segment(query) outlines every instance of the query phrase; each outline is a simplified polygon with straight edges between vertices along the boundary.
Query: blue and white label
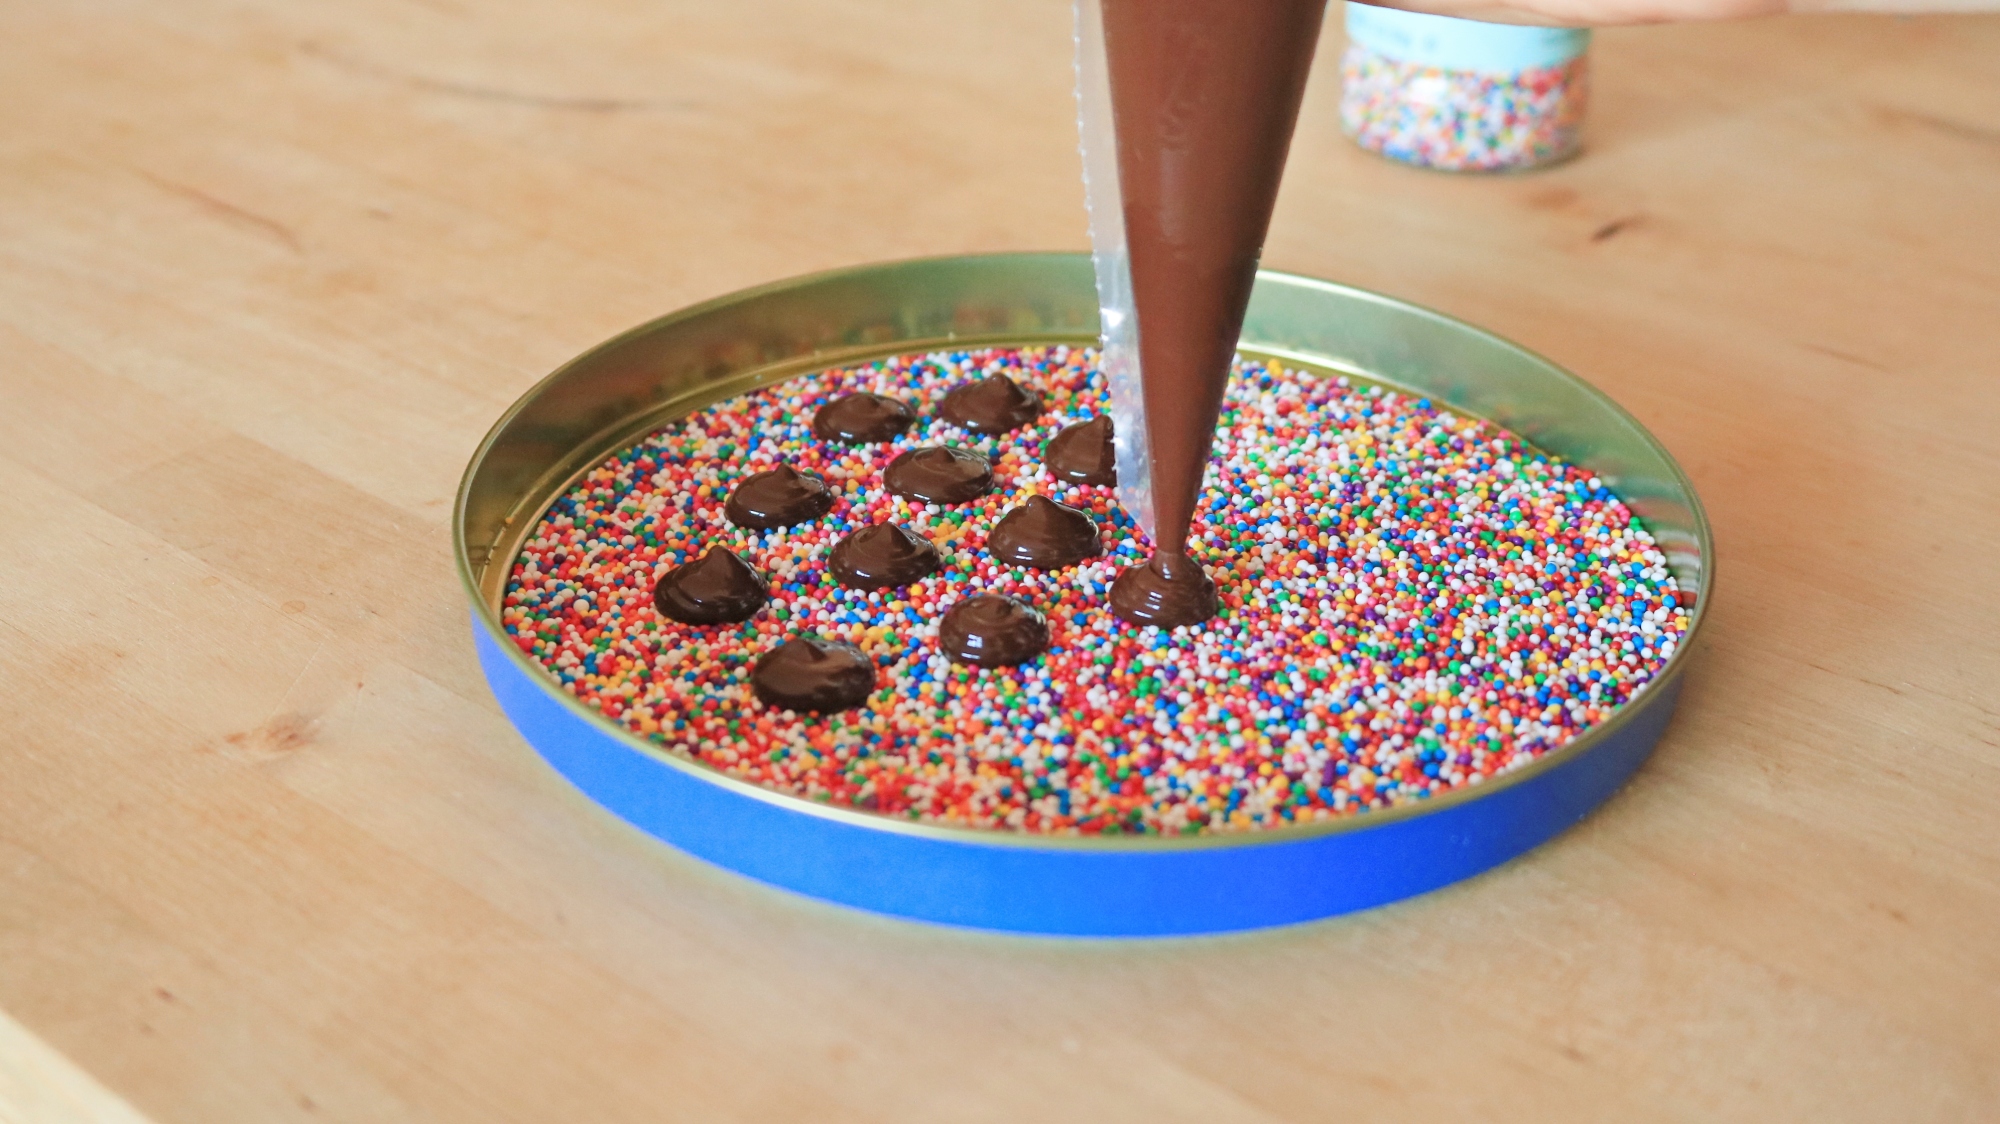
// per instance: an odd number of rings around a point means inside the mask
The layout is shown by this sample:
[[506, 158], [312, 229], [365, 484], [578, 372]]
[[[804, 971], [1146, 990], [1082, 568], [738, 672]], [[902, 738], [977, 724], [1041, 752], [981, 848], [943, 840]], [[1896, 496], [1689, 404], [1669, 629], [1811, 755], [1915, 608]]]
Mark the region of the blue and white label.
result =
[[1352, 2], [1347, 4], [1346, 25], [1349, 42], [1398, 61], [1450, 70], [1501, 74], [1562, 65], [1586, 52], [1591, 34], [1588, 29], [1533, 27], [1487, 23], [1397, 10]]

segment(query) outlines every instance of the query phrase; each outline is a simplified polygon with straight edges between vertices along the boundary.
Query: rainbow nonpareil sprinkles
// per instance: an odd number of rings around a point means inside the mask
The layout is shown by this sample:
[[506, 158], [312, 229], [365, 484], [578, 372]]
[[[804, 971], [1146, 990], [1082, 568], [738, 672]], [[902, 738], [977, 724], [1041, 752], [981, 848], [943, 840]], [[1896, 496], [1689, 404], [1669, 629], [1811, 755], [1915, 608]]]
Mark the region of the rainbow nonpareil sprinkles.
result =
[[[1656, 675], [1689, 627], [1689, 610], [1652, 539], [1601, 482], [1497, 427], [1400, 394], [1250, 359], [1234, 373], [1190, 547], [1222, 587], [1222, 613], [1205, 625], [1167, 632], [1124, 625], [1104, 605], [1111, 577], [1147, 552], [1108, 488], [1056, 483], [1039, 464], [1045, 441], [1104, 407], [1092, 350], [1052, 347], [935, 353], [810, 375], [697, 412], [601, 463], [552, 505], [515, 562], [501, 615], [509, 636], [582, 702], [656, 745], [750, 782], [812, 800], [931, 822], [1045, 833], [1173, 833], [1270, 828], [1416, 801], [1523, 766], [1603, 719]], [[877, 691], [862, 707], [822, 718], [771, 709], [754, 700], [747, 679], [755, 658], [795, 634], [854, 642], [877, 662]], [[936, 651], [937, 621], [947, 607], [974, 591], [1013, 594], [1046, 613], [1053, 647], [1021, 667], [983, 670], [952, 664]], [[772, 601], [742, 625], [688, 626], [661, 618], [651, 599], [659, 575], [716, 545], [728, 545], [768, 579]], [[1008, 568], [984, 554], [984, 534], [1002, 513], [1036, 492], [1092, 512], [1104, 535], [1104, 556], [1056, 573]], [[945, 569], [902, 590], [863, 594], [834, 584], [824, 570], [829, 545], [871, 520], [903, 522], [944, 551]], [[957, 507], [915, 506], [883, 489], [881, 471], [901, 451], [933, 443], [967, 445], [994, 461], [994, 493]], [[783, 462], [823, 476], [840, 494], [827, 516], [790, 528], [753, 532], [726, 522], [722, 509], [734, 481]], [[950, 387], [996, 372], [1041, 391], [1048, 409], [1035, 423], [997, 437], [976, 437], [930, 415]], [[814, 438], [810, 419], [820, 404], [857, 389], [903, 398], [924, 416], [888, 444], [851, 447]]]
[[1566, 157], [1578, 149], [1587, 96], [1587, 55], [1555, 65], [1502, 73], [1453, 70], [1390, 58], [1362, 46], [1350, 46], [1343, 59], [1342, 127], [1360, 146], [1410, 164], [1451, 171], [1494, 171], [1535, 166]]

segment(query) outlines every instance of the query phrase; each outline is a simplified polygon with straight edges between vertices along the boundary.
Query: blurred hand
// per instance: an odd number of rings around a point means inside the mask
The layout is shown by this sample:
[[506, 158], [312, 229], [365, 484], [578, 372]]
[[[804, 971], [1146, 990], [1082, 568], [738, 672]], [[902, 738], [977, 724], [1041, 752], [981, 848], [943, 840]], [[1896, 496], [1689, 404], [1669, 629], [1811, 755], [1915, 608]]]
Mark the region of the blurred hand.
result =
[[1396, 0], [1379, 6], [1490, 22], [1577, 27], [1727, 19], [1820, 12], [1869, 12], [1894, 14], [2000, 12], [2000, 0]]

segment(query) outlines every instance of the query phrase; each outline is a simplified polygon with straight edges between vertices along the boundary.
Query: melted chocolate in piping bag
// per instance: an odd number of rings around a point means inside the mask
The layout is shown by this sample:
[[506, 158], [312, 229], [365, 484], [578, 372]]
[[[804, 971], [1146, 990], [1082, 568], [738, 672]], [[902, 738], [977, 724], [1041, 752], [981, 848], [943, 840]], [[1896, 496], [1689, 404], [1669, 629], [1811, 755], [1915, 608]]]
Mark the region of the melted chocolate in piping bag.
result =
[[1322, 19], [1324, 0], [1078, 0], [1080, 118], [1105, 350], [1104, 363], [1113, 400], [1120, 499], [1165, 556], [1185, 560], [1186, 533], [1197, 501], [1226, 382]]

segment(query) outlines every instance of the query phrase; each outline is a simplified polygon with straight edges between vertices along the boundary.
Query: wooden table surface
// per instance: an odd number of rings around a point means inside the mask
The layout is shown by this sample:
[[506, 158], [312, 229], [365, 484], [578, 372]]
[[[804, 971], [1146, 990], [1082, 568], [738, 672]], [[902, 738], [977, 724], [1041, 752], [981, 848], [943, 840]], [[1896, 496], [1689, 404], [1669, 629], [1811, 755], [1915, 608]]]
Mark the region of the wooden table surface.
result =
[[1545, 174], [1467, 179], [1412, 171], [1354, 151], [1337, 133], [1330, 28], [1266, 255], [1269, 265], [1371, 286], [1487, 325], [1586, 375], [1648, 423], [1693, 475], [1717, 526], [1720, 585], [1678, 718], [1637, 780], [1590, 821], [1522, 860], [1460, 886], [1368, 914], [1259, 935], [1146, 943], [1072, 943], [965, 934], [867, 917], [760, 888], [659, 847], [574, 795], [508, 727], [480, 680], [448, 551], [451, 493], [475, 442], [512, 399], [563, 359], [644, 318], [743, 286], [843, 264], [926, 254], [1084, 246], [1065, 2], [803, 3], [188, 0], [178, 5], [58, 2], [0, 5], [0, 1007], [0, 1120], [128, 1119], [118, 1100], [157, 1121], [1168, 1120], [1994, 1121], [2000, 1109], [2000, 18], [1823, 18], [1602, 33], [1587, 156]]

